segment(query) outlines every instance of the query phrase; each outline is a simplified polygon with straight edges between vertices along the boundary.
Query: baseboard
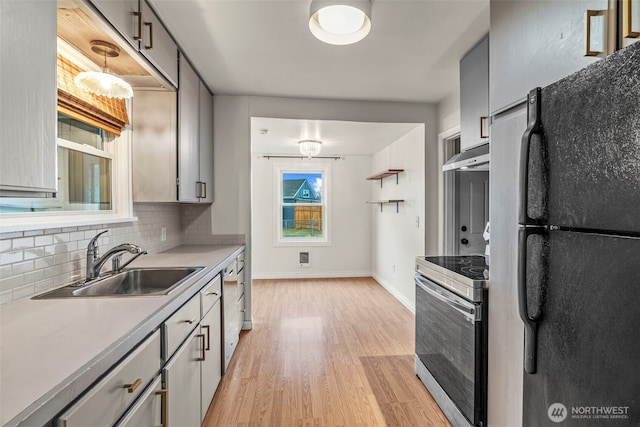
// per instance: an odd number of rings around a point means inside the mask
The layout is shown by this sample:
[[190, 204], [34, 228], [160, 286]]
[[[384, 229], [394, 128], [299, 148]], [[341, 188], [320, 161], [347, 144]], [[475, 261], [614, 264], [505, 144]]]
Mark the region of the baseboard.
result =
[[410, 311], [415, 314], [415, 302], [411, 301], [402, 294], [392, 285], [380, 276], [374, 273], [371, 277], [375, 280], [384, 288], [390, 293], [402, 304]]
[[307, 278], [311, 279], [332, 278], [340, 278], [363, 277], [371, 277], [371, 271], [339, 271], [337, 272], [299, 272], [291, 273], [293, 272], [279, 273], [252, 273], [252, 280], [259, 279], [303, 279]]

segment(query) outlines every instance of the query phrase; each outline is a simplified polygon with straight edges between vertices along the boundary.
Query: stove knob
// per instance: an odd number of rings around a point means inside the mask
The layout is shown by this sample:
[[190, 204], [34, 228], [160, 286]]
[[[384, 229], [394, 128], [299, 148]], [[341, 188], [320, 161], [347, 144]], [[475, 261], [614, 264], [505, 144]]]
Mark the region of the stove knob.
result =
[[460, 240], [461, 244], [466, 245], [469, 243], [468, 239], [464, 238], [463, 238]]

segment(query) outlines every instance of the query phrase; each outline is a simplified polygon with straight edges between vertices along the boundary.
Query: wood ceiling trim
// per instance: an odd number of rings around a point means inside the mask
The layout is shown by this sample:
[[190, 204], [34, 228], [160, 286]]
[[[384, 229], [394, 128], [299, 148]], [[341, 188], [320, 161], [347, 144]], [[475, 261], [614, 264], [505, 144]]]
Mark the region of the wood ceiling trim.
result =
[[[93, 40], [103, 40], [121, 47], [123, 40], [116, 40], [108, 35], [97, 26], [87, 14], [80, 9], [75, 8], [73, 9], [57, 9], [57, 32], [59, 37], [82, 53], [87, 58], [100, 67], [104, 66], [104, 57], [92, 51], [90, 43]], [[120, 55], [115, 58], [107, 58], [108, 66], [114, 74], [122, 76], [149, 76], [150, 74], [132, 57], [127, 53], [125, 49], [120, 49]]]

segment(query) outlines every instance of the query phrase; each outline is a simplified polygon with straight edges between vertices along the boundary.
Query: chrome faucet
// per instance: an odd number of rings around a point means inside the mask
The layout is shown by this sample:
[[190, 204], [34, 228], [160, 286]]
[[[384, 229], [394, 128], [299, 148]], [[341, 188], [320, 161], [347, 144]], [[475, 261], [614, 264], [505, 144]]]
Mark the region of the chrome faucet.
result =
[[[89, 243], [87, 248], [86, 269], [86, 280], [88, 281], [97, 278], [103, 266], [110, 257], [115, 256], [113, 260], [113, 269], [116, 273], [123, 268], [139, 256], [148, 253], [138, 246], [133, 244], [127, 243], [121, 244], [114, 247], [107, 251], [103, 256], [99, 257], [97, 239], [100, 236], [109, 230], [105, 230], [94, 237]], [[128, 252], [136, 255], [123, 265], [120, 265], [120, 257], [123, 252]]]

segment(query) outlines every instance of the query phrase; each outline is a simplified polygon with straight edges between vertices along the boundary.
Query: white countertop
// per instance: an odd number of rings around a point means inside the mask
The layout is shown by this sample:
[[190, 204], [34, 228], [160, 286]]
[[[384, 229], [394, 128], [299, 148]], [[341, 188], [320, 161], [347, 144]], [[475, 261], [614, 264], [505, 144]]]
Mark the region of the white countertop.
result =
[[243, 245], [193, 245], [179, 247], [157, 254], [140, 257], [130, 266], [135, 267], [206, 267], [192, 278], [173, 290], [169, 295], [138, 297], [49, 299], [40, 300], [24, 299], [0, 307], [0, 425], [17, 425], [24, 422], [30, 425], [46, 423], [154, 329], [209, 281], [242, 250]]

